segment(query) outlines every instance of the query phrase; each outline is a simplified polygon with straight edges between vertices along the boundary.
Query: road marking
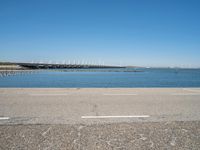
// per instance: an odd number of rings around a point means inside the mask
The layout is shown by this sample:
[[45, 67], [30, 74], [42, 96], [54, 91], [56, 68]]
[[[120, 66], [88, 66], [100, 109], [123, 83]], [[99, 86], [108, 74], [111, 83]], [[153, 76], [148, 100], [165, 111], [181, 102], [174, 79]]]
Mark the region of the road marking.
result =
[[186, 88], [182, 89], [185, 91], [194, 92], [200, 92], [200, 90], [194, 89], [184, 89]]
[[132, 116], [81, 116], [82, 119], [100, 119], [113, 118], [147, 118], [151, 116], [148, 115], [136, 115]]
[[47, 94], [43, 93], [45, 94], [41, 93], [39, 94], [28, 94], [31, 96], [66, 96], [70, 94]]
[[178, 96], [191, 96], [200, 95], [200, 93], [174, 93], [171, 95]]
[[102, 95], [107, 96], [134, 96], [139, 95], [134, 93], [128, 94], [116, 94], [112, 93], [114, 94], [110, 93], [105, 93]]
[[11, 118], [8, 117], [0, 117], [0, 120], [7, 120]]

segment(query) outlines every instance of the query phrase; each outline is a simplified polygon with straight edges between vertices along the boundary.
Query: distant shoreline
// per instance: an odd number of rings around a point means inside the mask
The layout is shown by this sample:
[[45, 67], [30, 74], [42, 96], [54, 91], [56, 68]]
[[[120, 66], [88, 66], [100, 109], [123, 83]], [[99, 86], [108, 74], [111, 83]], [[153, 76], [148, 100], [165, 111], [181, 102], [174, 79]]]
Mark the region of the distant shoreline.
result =
[[24, 67], [22, 67], [18, 65], [12, 65], [4, 64], [0, 64], [0, 71], [9, 71], [14, 70], [12, 71], [21, 70], [30, 70]]
[[[25, 71], [40, 70], [74, 70], [72, 69], [76, 70], [89, 69], [93, 70], [91, 69], [121, 69], [119, 68], [64, 68], [66, 69], [59, 68], [61, 69], [57, 68], [53, 69], [49, 68], [46, 69], [42, 68], [44, 69], [37, 68], [39, 69], [34, 69], [23, 67], [19, 65], [11, 64], [4, 64], [0, 62], [0, 72], [11, 71]], [[129, 66], [125, 66], [126, 69], [137, 69], [139, 70], [129, 71], [124, 71], [127, 72], [143, 72], [143, 71], [139, 69], [178, 69], [176, 70], [181, 69], [200, 69], [200, 68], [190, 68], [174, 67], [137, 67]]]

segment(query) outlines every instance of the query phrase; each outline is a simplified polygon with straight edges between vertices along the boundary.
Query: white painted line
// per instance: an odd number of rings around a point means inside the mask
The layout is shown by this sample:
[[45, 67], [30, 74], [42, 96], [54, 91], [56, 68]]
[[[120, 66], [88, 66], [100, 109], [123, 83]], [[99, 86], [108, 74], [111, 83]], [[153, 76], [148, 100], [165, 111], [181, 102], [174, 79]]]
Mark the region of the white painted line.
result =
[[43, 93], [45, 94], [41, 93], [39, 94], [28, 94], [31, 96], [66, 96], [70, 94], [47, 94]]
[[174, 93], [171, 95], [176, 96], [193, 96], [200, 95], [200, 93]]
[[85, 119], [100, 119], [113, 118], [147, 118], [151, 116], [147, 115], [135, 115], [133, 116], [83, 116], [80, 118]]
[[107, 93], [102, 94], [105, 96], [136, 96], [139, 95], [134, 93], [126, 94], [121, 94]]
[[0, 117], [0, 120], [7, 120], [11, 118], [8, 117]]
[[194, 89], [184, 89], [186, 88], [182, 89], [185, 91], [194, 92], [200, 92], [200, 90]]

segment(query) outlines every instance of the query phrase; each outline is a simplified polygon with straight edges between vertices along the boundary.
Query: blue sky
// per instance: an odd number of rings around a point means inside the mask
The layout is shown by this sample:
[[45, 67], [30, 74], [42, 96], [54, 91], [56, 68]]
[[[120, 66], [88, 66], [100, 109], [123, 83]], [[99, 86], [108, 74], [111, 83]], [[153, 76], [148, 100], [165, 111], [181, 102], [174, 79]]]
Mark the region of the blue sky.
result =
[[0, 2], [0, 61], [50, 61], [79, 60], [91, 62], [103, 62], [107, 64], [114, 64], [161, 67], [171, 66], [188, 67], [200, 67], [200, 0], [79, 0], [81, 1], [73, 0], [70, 1], [64, 0], [2, 0]]

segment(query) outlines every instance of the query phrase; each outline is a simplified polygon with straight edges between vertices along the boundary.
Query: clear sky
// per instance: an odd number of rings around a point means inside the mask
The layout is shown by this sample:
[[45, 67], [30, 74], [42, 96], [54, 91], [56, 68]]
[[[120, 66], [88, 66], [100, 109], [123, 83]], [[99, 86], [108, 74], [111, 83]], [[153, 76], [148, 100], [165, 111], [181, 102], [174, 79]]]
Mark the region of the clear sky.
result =
[[115, 64], [143, 66], [164, 67], [168, 66], [191, 67], [200, 67], [200, 0], [79, 0], [81, 1], [73, 0], [70, 1], [66, 0], [0, 0], [0, 61], [50, 61], [78, 60], [94, 62], [104, 62], [107, 64]]

